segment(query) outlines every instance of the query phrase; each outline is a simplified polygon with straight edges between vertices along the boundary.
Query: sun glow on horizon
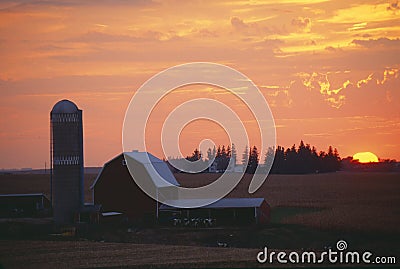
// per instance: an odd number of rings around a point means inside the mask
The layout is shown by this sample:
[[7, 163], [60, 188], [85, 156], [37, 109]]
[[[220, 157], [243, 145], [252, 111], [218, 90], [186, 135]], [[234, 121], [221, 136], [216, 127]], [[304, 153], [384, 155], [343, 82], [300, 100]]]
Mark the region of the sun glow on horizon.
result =
[[379, 162], [379, 160], [378, 158], [374, 153], [370, 152], [360, 152], [353, 155], [353, 160], [358, 160], [358, 162], [363, 163]]

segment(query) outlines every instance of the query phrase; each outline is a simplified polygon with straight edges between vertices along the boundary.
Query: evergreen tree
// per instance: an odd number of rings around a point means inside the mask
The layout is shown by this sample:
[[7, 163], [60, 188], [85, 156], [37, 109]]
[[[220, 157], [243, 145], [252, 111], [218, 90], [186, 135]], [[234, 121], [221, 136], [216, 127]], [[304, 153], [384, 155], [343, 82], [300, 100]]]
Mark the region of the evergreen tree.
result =
[[231, 157], [234, 163], [234, 165], [236, 165], [237, 157], [237, 153], [236, 148], [234, 144], [232, 144], [231, 151]]
[[[318, 152], [315, 147], [300, 141], [298, 148], [294, 145], [286, 149], [280, 146], [276, 148], [268, 148], [264, 160], [264, 164], [269, 165], [273, 164], [269, 173], [284, 174], [300, 174], [338, 171], [340, 168], [341, 160], [337, 149], [329, 145], [327, 153], [323, 151]], [[216, 151], [215, 145], [211, 151], [210, 147], [207, 151], [207, 162], [215, 157], [216, 166], [217, 170], [222, 172], [227, 170], [231, 158], [234, 163], [238, 155], [234, 144], [226, 146], [224, 145], [219, 145]], [[246, 146], [242, 156], [242, 160], [243, 168], [246, 173], [255, 173], [259, 162], [259, 153], [256, 146], [250, 147]], [[202, 154], [198, 149], [195, 149], [191, 156], [187, 156], [187, 160], [194, 162], [200, 160], [204, 162]], [[183, 159], [169, 157], [168, 160], [176, 162]]]
[[202, 155], [200, 151], [196, 148], [192, 154], [191, 156], [187, 156], [186, 159], [192, 162], [194, 162], [202, 159]]
[[311, 172], [314, 172], [318, 173], [320, 171], [319, 160], [319, 156], [316, 148], [313, 146], [311, 151], [312, 165], [313, 171]]
[[250, 153], [249, 158], [249, 159], [246, 172], [252, 174], [254, 174], [255, 173], [258, 166], [259, 160], [259, 155], [258, 150], [256, 146], [253, 146], [253, 147]]
[[224, 145], [222, 145], [222, 147], [220, 151], [220, 154], [217, 165], [217, 169], [222, 172], [226, 170], [226, 158], [227, 158], [226, 154], [226, 150]]
[[220, 157], [221, 155], [221, 146], [219, 145], [217, 150], [216, 157]]
[[283, 147], [279, 146], [278, 146], [275, 152], [275, 156], [273, 164], [271, 171], [271, 173], [282, 174], [286, 173], [286, 165], [285, 154], [285, 150]]
[[229, 159], [231, 156], [231, 148], [229, 144], [226, 149], [226, 155]]
[[274, 155], [275, 157], [274, 150], [272, 147], [269, 147], [265, 155], [264, 161], [264, 165], [267, 166], [271, 166], [271, 168], [270, 172], [272, 172], [272, 167], [274, 160]]
[[335, 165], [335, 171], [336, 171], [340, 170], [341, 166], [341, 161], [337, 148], [334, 148]]
[[211, 148], [208, 148], [207, 153], [207, 161], [209, 161], [213, 159], [212, 150]]
[[242, 163], [244, 171], [248, 170], [247, 169], [248, 162], [249, 158], [249, 149], [247, 145], [246, 145], [245, 149], [242, 155]]
[[296, 173], [297, 167], [297, 153], [295, 145], [294, 145], [290, 148], [289, 148], [285, 151], [286, 167], [286, 172], [290, 174]]

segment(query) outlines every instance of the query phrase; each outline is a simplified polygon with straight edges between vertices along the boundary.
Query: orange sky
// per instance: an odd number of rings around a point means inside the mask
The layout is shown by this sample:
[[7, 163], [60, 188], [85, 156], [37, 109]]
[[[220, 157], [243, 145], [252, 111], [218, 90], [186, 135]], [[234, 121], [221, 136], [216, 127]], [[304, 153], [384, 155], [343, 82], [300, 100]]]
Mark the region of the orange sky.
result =
[[[400, 131], [400, 4], [396, 1], [309, 1], [295, 0], [273, 1], [176, 1], [118, 0], [82, 1], [72, 0], [27, 1], [0, 1], [0, 155], [0, 168], [42, 167], [49, 158], [49, 111], [58, 100], [66, 98], [75, 102], [84, 111], [85, 161], [86, 166], [100, 166], [121, 151], [121, 133], [124, 114], [130, 99], [138, 87], [153, 75], [173, 65], [196, 61], [205, 61], [225, 64], [238, 70], [253, 80], [270, 104], [277, 126], [277, 143], [286, 147], [303, 140], [325, 151], [329, 144], [337, 147], [342, 158], [360, 151], [372, 151], [379, 157], [400, 159], [399, 143]], [[203, 123], [187, 127], [182, 135], [181, 146], [185, 154], [201, 141], [196, 140], [207, 136], [207, 131], [194, 136]], [[223, 142], [223, 133], [213, 132], [214, 140]], [[189, 89], [184, 95], [186, 100], [197, 95]], [[161, 157], [158, 149], [154, 148], [155, 154]], [[154, 140], [160, 139], [155, 131]]]

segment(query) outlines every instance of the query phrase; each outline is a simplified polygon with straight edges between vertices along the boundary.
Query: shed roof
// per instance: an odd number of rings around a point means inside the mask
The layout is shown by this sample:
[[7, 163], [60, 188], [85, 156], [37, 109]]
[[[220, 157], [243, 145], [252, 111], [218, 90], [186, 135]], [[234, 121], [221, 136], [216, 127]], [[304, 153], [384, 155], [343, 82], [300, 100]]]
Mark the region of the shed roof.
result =
[[102, 215], [104, 217], [118, 216], [124, 214], [120, 212], [110, 211], [112, 212], [103, 212]]
[[19, 194], [0, 194], [0, 197], [35, 197], [46, 196], [42, 193], [23, 193]]
[[[260, 207], [265, 199], [263, 198], [224, 198], [215, 202], [202, 207], [200, 208], [208, 208], [212, 209], [221, 208], [249, 208]], [[181, 204], [182, 208], [186, 208], [194, 204], [198, 204], [198, 199], [182, 199], [175, 201], [166, 201], [166, 203], [173, 204]], [[160, 207], [161, 210], [168, 209], [177, 208], [164, 204], [163, 203]], [[202, 203], [206, 203], [208, 199], [202, 199]]]

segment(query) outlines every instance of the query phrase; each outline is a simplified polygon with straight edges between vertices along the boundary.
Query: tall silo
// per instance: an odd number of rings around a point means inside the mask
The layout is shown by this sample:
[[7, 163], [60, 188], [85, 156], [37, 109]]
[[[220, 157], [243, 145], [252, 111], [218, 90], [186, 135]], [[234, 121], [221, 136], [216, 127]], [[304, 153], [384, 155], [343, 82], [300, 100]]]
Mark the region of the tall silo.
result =
[[84, 180], [83, 143], [83, 135], [82, 112], [74, 103], [68, 100], [62, 100], [55, 104], [50, 114], [51, 136], [51, 175], [51, 196], [54, 215], [54, 219], [57, 224], [67, 224], [74, 222], [74, 216], [83, 205], [84, 200], [83, 185]]

